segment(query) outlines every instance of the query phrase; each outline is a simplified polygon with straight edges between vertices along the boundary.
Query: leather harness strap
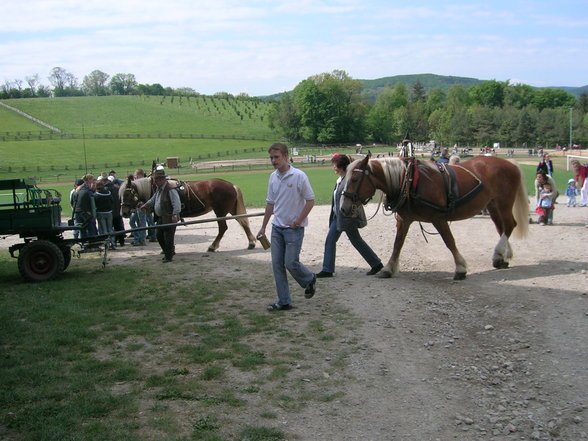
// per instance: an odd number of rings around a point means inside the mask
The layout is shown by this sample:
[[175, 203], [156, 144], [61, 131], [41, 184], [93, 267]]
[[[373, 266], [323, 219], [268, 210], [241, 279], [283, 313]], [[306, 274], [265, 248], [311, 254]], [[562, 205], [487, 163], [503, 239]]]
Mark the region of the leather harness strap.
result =
[[[167, 182], [171, 184], [172, 188], [176, 188], [178, 192], [182, 206], [182, 216], [190, 215], [193, 213], [197, 213], [203, 209], [205, 205], [191, 186], [187, 185], [184, 181], [182, 181], [175, 179], [171, 179]], [[191, 208], [195, 206], [197, 208]]]
[[[415, 202], [443, 212], [453, 212], [460, 205], [470, 200], [482, 190], [483, 185], [479, 178], [471, 172], [460, 165], [456, 165], [449, 167], [444, 164], [439, 164], [438, 168], [443, 180], [446, 197], [446, 205], [442, 206], [421, 198], [417, 193], [417, 188], [420, 180], [419, 161], [415, 158], [411, 156], [407, 161], [400, 189], [399, 195], [396, 201], [390, 201], [387, 195], [385, 207], [389, 211], [398, 211], [409, 199]], [[475, 187], [463, 196], [460, 196], [458, 184], [455, 172], [452, 167], [458, 167], [469, 173], [477, 182]]]

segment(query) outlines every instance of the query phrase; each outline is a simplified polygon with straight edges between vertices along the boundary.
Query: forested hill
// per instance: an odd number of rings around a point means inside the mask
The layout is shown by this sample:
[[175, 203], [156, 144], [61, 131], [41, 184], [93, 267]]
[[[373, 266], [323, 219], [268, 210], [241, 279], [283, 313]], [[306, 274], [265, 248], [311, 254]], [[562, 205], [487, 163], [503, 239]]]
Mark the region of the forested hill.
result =
[[[418, 81], [422, 85], [425, 91], [435, 88], [439, 88], [447, 92], [451, 86], [458, 84], [462, 85], [466, 88], [477, 85], [490, 79], [479, 79], [455, 76], [446, 76], [427, 73], [423, 74], [399, 75], [370, 80], [359, 79], [363, 87], [362, 95], [370, 100], [375, 101], [376, 97], [387, 87], [393, 87], [398, 83], [404, 83], [410, 90]], [[588, 85], [580, 87], [552, 86], [550, 88], [561, 89], [577, 97], [583, 93], [588, 95]], [[281, 93], [261, 98], [264, 99], [279, 98]]]
[[370, 80], [359, 80], [362, 84], [363, 88], [362, 95], [373, 100], [387, 87], [393, 87], [398, 83], [404, 83], [410, 90], [418, 81], [426, 91], [433, 88], [439, 88], [447, 92], [452, 85], [460, 84], [467, 88], [468, 87], [477, 85], [485, 81], [480, 79], [452, 76], [445, 76], [433, 74], [414, 74], [412, 75], [399, 75]]

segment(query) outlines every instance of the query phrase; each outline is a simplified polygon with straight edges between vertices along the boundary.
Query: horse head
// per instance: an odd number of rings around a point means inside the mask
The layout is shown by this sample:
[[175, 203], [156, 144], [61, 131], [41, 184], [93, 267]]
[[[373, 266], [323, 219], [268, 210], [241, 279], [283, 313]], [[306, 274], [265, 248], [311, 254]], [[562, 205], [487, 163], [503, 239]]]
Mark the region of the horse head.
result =
[[128, 178], [127, 181], [122, 184], [119, 190], [119, 194], [121, 203], [121, 213], [124, 218], [130, 217], [131, 211], [136, 208], [139, 202], [139, 195], [136, 187], [132, 179]]
[[349, 217], [354, 217], [357, 213], [357, 208], [361, 205], [367, 204], [374, 194], [377, 188], [372, 179], [372, 171], [369, 165], [370, 154], [363, 159], [357, 160], [350, 164], [347, 169], [345, 187], [342, 193], [342, 199], [340, 207], [342, 215]]

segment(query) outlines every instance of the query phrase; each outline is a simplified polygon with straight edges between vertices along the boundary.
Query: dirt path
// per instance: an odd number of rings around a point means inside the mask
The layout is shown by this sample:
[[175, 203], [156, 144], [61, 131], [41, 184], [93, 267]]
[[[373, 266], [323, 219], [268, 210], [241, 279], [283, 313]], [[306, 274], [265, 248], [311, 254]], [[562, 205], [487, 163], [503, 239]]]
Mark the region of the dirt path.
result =
[[[336, 277], [318, 280], [316, 298], [306, 302], [297, 287], [296, 309], [288, 313], [289, 323], [305, 323], [331, 314], [338, 308], [346, 308], [359, 325], [350, 330], [342, 329], [342, 336], [329, 352], [310, 355], [319, 377], [326, 361], [351, 342], [358, 348], [347, 356], [341, 377], [342, 399], [310, 406], [297, 413], [280, 412], [280, 419], [286, 432], [296, 434], [300, 440], [518, 440], [522, 439], [575, 441], [588, 438], [588, 368], [588, 254], [586, 250], [588, 208], [570, 208], [557, 204], [554, 226], [531, 225], [528, 239], [512, 242], [515, 255], [510, 270], [494, 270], [491, 265], [491, 253], [498, 239], [489, 217], [480, 216], [451, 225], [469, 268], [467, 280], [454, 282], [451, 256], [438, 236], [428, 235], [426, 241], [416, 224], [411, 230], [401, 256], [401, 274], [392, 280], [364, 276], [367, 266], [343, 236], [338, 247]], [[239, 255], [248, 278], [268, 279], [268, 271], [269, 253], [261, 250], [245, 252], [246, 237], [233, 221], [218, 253], [210, 256], [212, 260]], [[306, 234], [301, 260], [316, 272], [320, 271], [329, 206], [314, 207]], [[178, 231], [178, 265], [187, 264], [192, 253], [205, 252], [217, 231], [211, 223]], [[379, 213], [362, 232], [366, 240], [385, 261], [389, 257], [395, 228], [393, 219]], [[269, 285], [263, 297], [252, 296], [260, 310], [273, 300], [273, 289]], [[152, 243], [147, 250], [129, 252], [152, 260], [159, 250]], [[253, 232], [257, 231], [262, 218], [251, 218]], [[374, 203], [367, 208], [368, 217], [376, 208]]]

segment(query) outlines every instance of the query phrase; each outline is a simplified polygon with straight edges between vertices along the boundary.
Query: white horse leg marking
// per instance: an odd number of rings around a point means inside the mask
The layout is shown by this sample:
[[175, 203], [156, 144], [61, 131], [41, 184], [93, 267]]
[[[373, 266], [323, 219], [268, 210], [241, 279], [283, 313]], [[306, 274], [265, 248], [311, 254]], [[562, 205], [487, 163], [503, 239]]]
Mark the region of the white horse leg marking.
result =
[[466, 274], [467, 272], [467, 264], [465, 260], [462, 255], [458, 252], [457, 253], [455, 257], [455, 262], [456, 268], [455, 270], [456, 274]]
[[508, 237], [503, 233], [500, 238], [494, 250], [493, 259], [493, 265], [497, 268], [502, 268], [507, 267], [509, 262], [513, 255], [512, 249], [509, 242]]

